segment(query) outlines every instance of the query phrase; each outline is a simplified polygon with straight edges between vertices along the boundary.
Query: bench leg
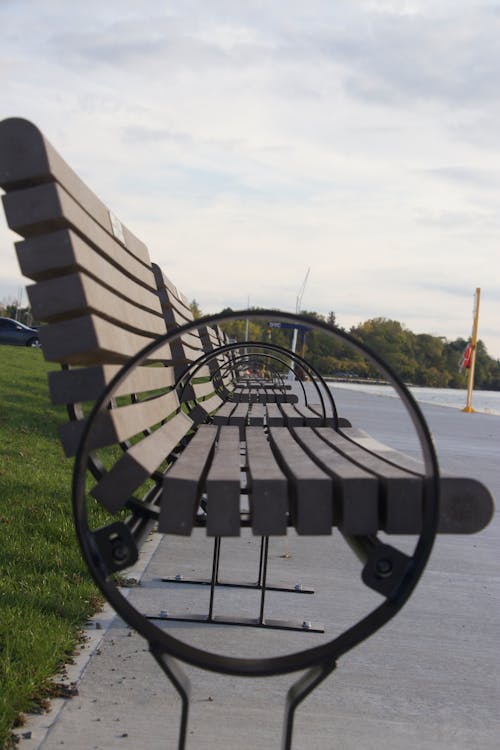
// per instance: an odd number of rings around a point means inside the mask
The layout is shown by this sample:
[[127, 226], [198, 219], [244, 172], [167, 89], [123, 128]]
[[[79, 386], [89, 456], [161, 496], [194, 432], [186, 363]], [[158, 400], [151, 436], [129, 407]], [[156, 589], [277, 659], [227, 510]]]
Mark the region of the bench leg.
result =
[[[206, 581], [210, 586], [209, 608], [207, 614], [195, 614], [185, 615], [172, 613], [166, 610], [162, 610], [159, 615], [145, 615], [150, 619], [154, 619], [189, 622], [199, 622], [289, 630], [316, 632], [324, 632], [324, 625], [305, 619], [298, 621], [267, 619], [264, 616], [265, 599], [267, 590], [285, 590], [280, 588], [267, 585], [267, 573], [269, 537], [261, 537], [261, 543], [258, 579], [251, 587], [260, 591], [259, 614], [258, 618], [218, 616], [214, 614], [214, 608], [216, 588], [221, 585], [218, 578], [220, 561], [221, 537], [215, 537], [212, 561], [212, 571], [211, 578]], [[241, 588], [250, 587], [236, 583], [231, 585]], [[177, 580], [176, 582], [186, 582]]]
[[299, 704], [325, 679], [332, 673], [336, 666], [336, 661], [326, 661], [321, 664], [312, 668], [307, 672], [289, 688], [286, 700], [285, 709], [284, 726], [282, 740], [282, 750], [291, 750], [295, 711]]
[[[264, 551], [265, 545], [265, 537], [261, 537], [259, 560], [258, 576], [256, 581], [249, 582], [239, 581], [228, 581], [219, 579], [219, 570], [221, 543], [221, 538], [217, 536], [214, 540], [213, 562], [216, 562], [216, 568], [215, 585], [222, 587], [262, 589], [262, 573], [264, 561], [264, 556], [268, 550]], [[184, 578], [180, 573], [172, 577], [161, 577], [162, 582], [169, 583], [189, 584], [198, 585], [206, 585], [213, 586], [213, 578], [200, 578], [192, 579]], [[266, 588], [270, 591], [288, 592], [302, 594], [313, 594], [315, 589], [299, 583], [288, 586], [284, 585], [278, 586], [267, 584]]]
[[151, 653], [177, 691], [182, 701], [182, 707], [179, 733], [178, 750], [185, 750], [189, 708], [190, 682], [188, 678], [174, 659], [163, 652], [157, 649], [150, 643], [149, 645]]
[[210, 594], [209, 607], [208, 620], [209, 622], [213, 621], [213, 612], [215, 592], [215, 586], [218, 585], [218, 580], [220, 556], [221, 537], [215, 537], [214, 544], [212, 571], [212, 575], [210, 581]]

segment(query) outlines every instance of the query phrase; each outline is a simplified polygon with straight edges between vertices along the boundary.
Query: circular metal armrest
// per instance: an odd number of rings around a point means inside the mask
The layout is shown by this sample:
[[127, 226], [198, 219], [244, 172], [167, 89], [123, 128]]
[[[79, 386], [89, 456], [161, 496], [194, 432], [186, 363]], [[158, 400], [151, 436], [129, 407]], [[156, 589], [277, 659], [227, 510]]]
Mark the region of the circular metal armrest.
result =
[[[124, 366], [98, 400], [89, 419], [76, 456], [73, 480], [73, 507], [77, 534], [86, 563], [99, 588], [121, 617], [147, 640], [155, 652], [169, 655], [196, 666], [223, 673], [238, 675], [259, 676], [287, 673], [335, 660], [379, 629], [397, 613], [409, 598], [423, 571], [430, 555], [437, 528], [439, 513], [439, 473], [437, 460], [430, 433], [422, 413], [409, 391], [386, 363], [344, 331], [336, 329], [321, 321], [285, 313], [249, 310], [204, 317], [165, 335], [146, 347]], [[376, 536], [352, 537], [345, 538], [363, 562], [363, 581], [383, 597], [384, 601], [339, 635], [326, 642], [291, 654], [259, 658], [243, 658], [213, 653], [185, 643], [159, 627], [137, 610], [130, 601], [121, 594], [110, 573], [109, 567], [96, 546], [94, 533], [90, 530], [86, 504], [86, 477], [90, 451], [90, 436], [100, 413], [105, 411], [117, 388], [133, 368], [146, 362], [155, 349], [201, 326], [208, 326], [244, 318], [265, 321], [271, 318], [289, 323], [298, 322], [332, 336], [365, 357], [380, 370], [399, 395], [413, 423], [421, 446], [424, 462], [422, 526], [412, 555], [408, 555], [378, 540]], [[186, 374], [194, 378], [198, 368], [209, 360], [204, 357]], [[263, 348], [263, 342], [244, 342], [235, 346]], [[232, 345], [226, 345], [218, 351], [231, 351]], [[272, 351], [283, 353], [277, 346]], [[295, 361], [305, 362], [295, 355]]]

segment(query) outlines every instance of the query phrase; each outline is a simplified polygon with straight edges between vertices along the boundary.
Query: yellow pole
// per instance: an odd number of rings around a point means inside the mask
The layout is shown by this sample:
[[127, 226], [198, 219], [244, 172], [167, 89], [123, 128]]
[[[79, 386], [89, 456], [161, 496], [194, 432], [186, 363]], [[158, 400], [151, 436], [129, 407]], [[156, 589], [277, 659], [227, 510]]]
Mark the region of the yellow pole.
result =
[[473, 315], [473, 323], [471, 343], [472, 348], [471, 363], [468, 371], [467, 390], [467, 398], [466, 405], [462, 411], [468, 413], [473, 413], [474, 411], [472, 404], [472, 397], [474, 382], [474, 376], [476, 361], [477, 344], [478, 334], [478, 324], [480, 300], [480, 288], [476, 288]]

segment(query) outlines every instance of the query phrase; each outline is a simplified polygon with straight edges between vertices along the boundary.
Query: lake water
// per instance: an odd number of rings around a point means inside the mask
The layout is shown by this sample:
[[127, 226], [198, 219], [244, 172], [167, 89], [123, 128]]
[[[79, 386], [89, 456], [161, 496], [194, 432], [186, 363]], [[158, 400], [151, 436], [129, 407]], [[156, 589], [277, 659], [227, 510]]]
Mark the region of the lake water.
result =
[[[422, 387], [410, 387], [409, 389], [417, 402], [426, 403], [460, 409], [466, 405], [466, 390]], [[484, 391], [478, 390], [473, 392], [472, 403], [473, 409], [478, 412], [500, 415], [500, 391]], [[385, 385], [375, 385], [341, 382], [343, 383], [329, 383], [330, 386], [336, 389], [347, 389], [382, 396], [398, 398], [391, 386]]]

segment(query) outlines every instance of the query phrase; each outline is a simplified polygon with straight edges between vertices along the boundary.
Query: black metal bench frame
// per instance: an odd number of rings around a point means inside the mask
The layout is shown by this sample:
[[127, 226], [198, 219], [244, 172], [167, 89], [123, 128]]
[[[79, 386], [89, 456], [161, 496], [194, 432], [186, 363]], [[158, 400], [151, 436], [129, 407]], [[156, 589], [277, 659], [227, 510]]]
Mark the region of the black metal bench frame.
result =
[[[177, 661], [222, 673], [244, 676], [267, 676], [309, 670], [289, 689], [286, 701], [283, 740], [284, 750], [291, 748], [294, 716], [297, 707], [335, 668], [338, 658], [368, 637], [390, 620], [408, 600], [427, 563], [438, 527], [440, 486], [438, 464], [429, 430], [418, 406], [405, 386], [380, 358], [347, 335], [319, 322], [318, 327], [349, 343], [377, 365], [401, 397], [410, 415], [420, 440], [426, 468], [422, 526], [413, 555], [409, 556], [378, 540], [376, 535], [345, 538], [363, 563], [362, 577], [365, 584], [384, 596], [384, 602], [339, 636], [320, 646], [313, 646], [295, 654], [262, 659], [244, 659], [211, 654], [183, 643], [154, 625], [153, 621], [139, 612], [122, 595], [110, 576], [110, 569], [122, 569], [121, 560], [133, 561], [137, 556], [133, 537], [125, 524], [118, 522], [106, 536], [101, 529], [97, 535], [89, 529], [85, 507], [86, 475], [90, 454], [89, 439], [96, 416], [107, 407], [116, 388], [132, 369], [143, 362], [156, 347], [181, 335], [201, 322], [197, 321], [169, 334], [145, 349], [124, 366], [96, 403], [82, 438], [75, 461], [73, 489], [73, 504], [77, 532], [84, 557], [99, 588], [121, 617], [147, 640], [151, 652], [180, 695], [182, 706], [178, 748], [182, 750], [185, 746], [189, 706], [189, 681]], [[214, 316], [201, 321], [211, 325], [246, 315], [240, 313]], [[281, 313], [279, 317], [288, 320], [296, 320], [296, 316]], [[266, 317], [269, 313], [252, 312], [253, 317]], [[119, 549], [118, 559], [113, 562], [113, 549]], [[209, 622], [219, 622], [211, 611]], [[266, 575], [263, 571], [263, 594], [266, 587]], [[215, 571], [212, 576], [213, 590]]]

